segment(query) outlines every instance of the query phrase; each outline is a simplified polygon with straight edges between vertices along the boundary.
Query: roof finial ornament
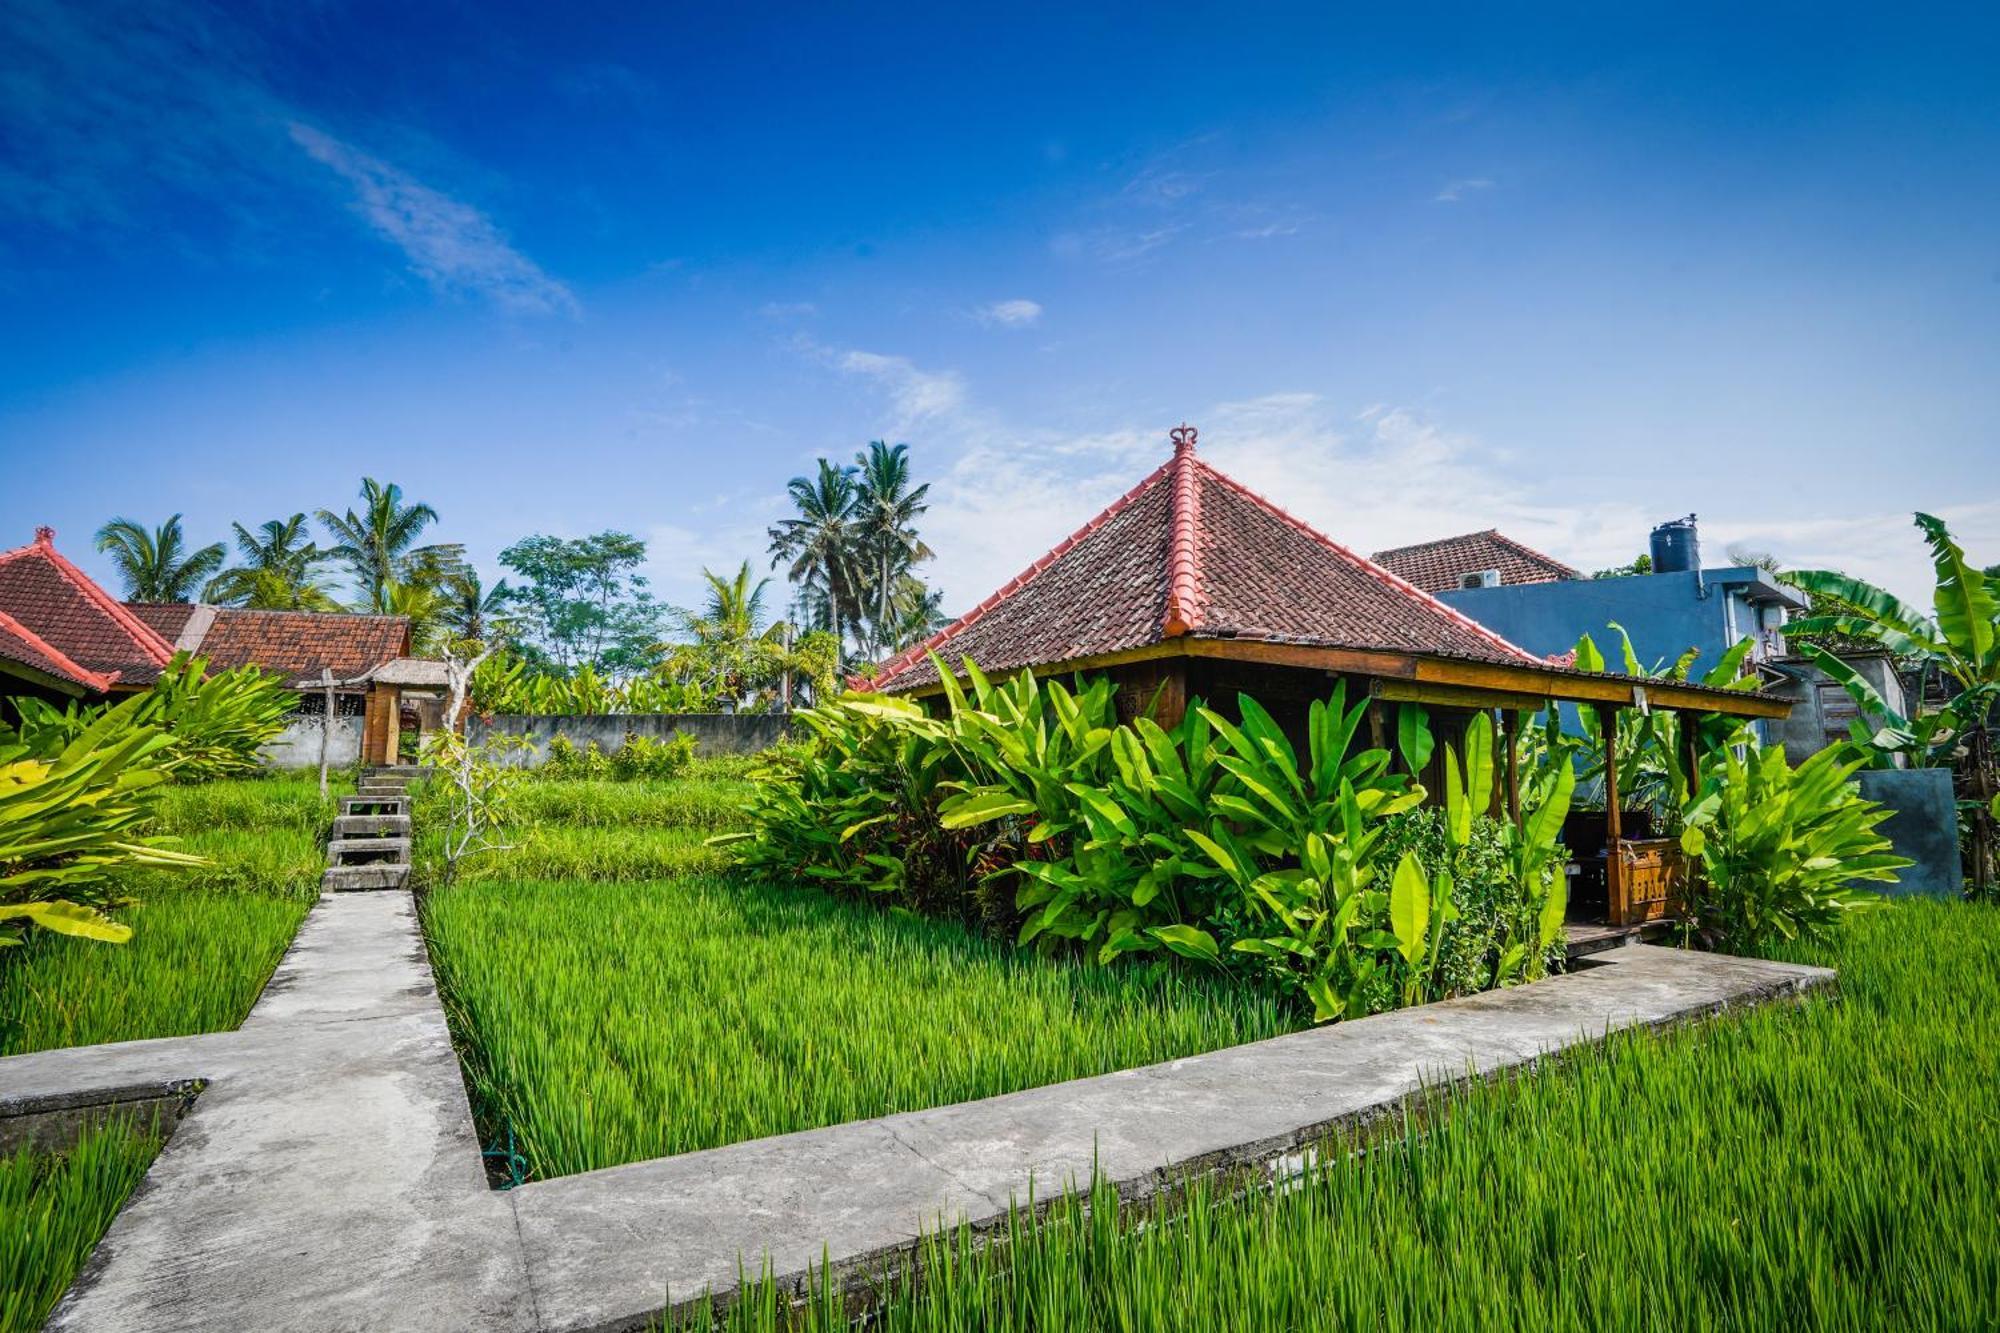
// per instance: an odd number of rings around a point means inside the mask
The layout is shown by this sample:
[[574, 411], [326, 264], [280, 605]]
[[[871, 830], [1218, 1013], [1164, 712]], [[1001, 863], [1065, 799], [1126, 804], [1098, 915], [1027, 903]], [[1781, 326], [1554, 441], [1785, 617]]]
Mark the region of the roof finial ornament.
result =
[[37, 543], [44, 545], [52, 545], [55, 533], [53, 527], [48, 525], [40, 525], [35, 530], [35, 539]]
[[1198, 436], [1197, 428], [1184, 422], [1170, 431], [1170, 439], [1174, 446], [1176, 456], [1186, 455], [1194, 452]]

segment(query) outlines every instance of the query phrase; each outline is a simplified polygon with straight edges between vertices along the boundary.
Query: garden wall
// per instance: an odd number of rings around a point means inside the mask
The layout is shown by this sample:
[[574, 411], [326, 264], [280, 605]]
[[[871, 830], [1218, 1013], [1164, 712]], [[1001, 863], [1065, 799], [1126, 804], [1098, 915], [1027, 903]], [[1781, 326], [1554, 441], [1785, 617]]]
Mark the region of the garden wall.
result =
[[671, 714], [527, 715], [503, 714], [484, 719], [474, 717], [469, 725], [469, 737], [475, 744], [493, 735], [517, 735], [526, 737], [533, 749], [515, 754], [508, 762], [535, 768], [544, 761], [549, 741], [562, 734], [581, 751], [594, 741], [602, 753], [611, 754], [621, 749], [628, 733], [665, 741], [678, 732], [694, 737], [701, 755], [751, 754], [771, 746], [788, 733], [789, 717], [783, 714]]
[[[317, 768], [320, 760], [321, 720], [320, 715], [297, 715], [288, 720], [285, 729], [260, 752], [259, 759], [264, 768], [289, 769]], [[338, 716], [334, 718], [327, 751], [329, 765], [334, 768], [351, 767], [360, 759], [363, 719], [358, 716]]]
[[1869, 884], [1864, 886], [1897, 896], [1915, 895], [1958, 896], [1962, 890], [1963, 874], [1957, 836], [1957, 814], [1950, 770], [1939, 768], [1867, 770], [1857, 774], [1861, 795], [1890, 809], [1894, 813], [1876, 830], [1890, 839], [1895, 853], [1916, 863], [1900, 871], [1894, 884]]

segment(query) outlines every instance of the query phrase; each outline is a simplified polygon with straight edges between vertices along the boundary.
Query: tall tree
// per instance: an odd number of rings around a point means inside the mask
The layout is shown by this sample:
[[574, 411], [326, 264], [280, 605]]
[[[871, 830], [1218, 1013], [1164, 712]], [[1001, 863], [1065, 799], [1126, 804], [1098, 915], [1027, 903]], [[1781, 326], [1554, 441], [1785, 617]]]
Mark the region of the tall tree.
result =
[[870, 624], [870, 649], [881, 656], [893, 651], [899, 636], [898, 594], [903, 580], [911, 577], [911, 567], [933, 555], [917, 533], [916, 522], [927, 510], [928, 483], [912, 488], [907, 444], [888, 445], [877, 439], [856, 455], [855, 523], [867, 594], [867, 613]]
[[98, 530], [95, 539], [97, 549], [110, 555], [124, 583], [127, 600], [142, 602], [189, 602], [226, 559], [226, 549], [220, 541], [188, 552], [182, 529], [182, 514], [176, 513], [166, 522], [153, 530], [129, 518], [114, 518]]
[[400, 486], [364, 477], [360, 489], [361, 509], [338, 514], [322, 507], [316, 515], [336, 541], [329, 553], [346, 563], [360, 595], [361, 609], [388, 614], [390, 585], [435, 587], [439, 581], [463, 568], [463, 547], [457, 543], [418, 546], [419, 536], [439, 518], [433, 506], [422, 502], [405, 502]]
[[211, 580], [204, 594], [209, 601], [255, 609], [332, 611], [340, 609], [324, 585], [321, 570], [329, 555], [310, 540], [306, 516], [302, 511], [284, 519], [267, 520], [253, 531], [238, 522], [232, 525], [241, 562]]
[[815, 477], [796, 476], [786, 486], [798, 516], [781, 520], [767, 531], [772, 567], [788, 562], [787, 579], [802, 589], [804, 603], [820, 627], [830, 629], [837, 642], [844, 642], [844, 630], [859, 623], [858, 577], [863, 565], [857, 516], [858, 490], [853, 469], [836, 466], [822, 457]]
[[507, 622], [514, 592], [503, 578], [490, 588], [484, 587], [476, 571], [468, 568], [445, 584], [446, 603], [441, 622], [454, 638], [486, 642]]
[[708, 588], [702, 614], [689, 620], [698, 638], [753, 639], [767, 632], [764, 600], [769, 578], [754, 582], [747, 559], [732, 576], [723, 576], [704, 568], [702, 574]]
[[644, 664], [660, 633], [661, 609], [649, 591], [646, 578], [636, 572], [645, 559], [645, 541], [630, 534], [608, 531], [576, 539], [534, 534], [502, 550], [499, 561], [522, 578], [507, 600], [522, 613], [520, 650], [566, 671], [585, 665], [613, 673], [628, 672]]

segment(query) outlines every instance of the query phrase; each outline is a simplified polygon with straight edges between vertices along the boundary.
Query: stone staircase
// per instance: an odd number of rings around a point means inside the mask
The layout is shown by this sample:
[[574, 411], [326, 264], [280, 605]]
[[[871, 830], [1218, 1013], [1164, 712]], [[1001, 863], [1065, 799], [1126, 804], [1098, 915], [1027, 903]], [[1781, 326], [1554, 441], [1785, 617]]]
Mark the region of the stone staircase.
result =
[[326, 892], [406, 889], [410, 875], [411, 829], [408, 783], [427, 774], [428, 770], [417, 766], [373, 767], [362, 772], [355, 795], [340, 798], [340, 813], [334, 821], [328, 848], [328, 862], [321, 885]]

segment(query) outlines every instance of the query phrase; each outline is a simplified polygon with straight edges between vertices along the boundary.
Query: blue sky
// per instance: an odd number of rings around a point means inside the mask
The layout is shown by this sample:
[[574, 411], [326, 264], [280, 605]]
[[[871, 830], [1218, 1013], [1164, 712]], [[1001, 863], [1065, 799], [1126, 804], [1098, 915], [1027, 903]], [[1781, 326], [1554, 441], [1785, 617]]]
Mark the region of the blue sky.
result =
[[1617, 7], [1156, 6], [1027, 8], [647, 6], [623, 16], [500, 4], [137, 6], [9, 0], [0, 31], [0, 542], [52, 522], [68, 552], [101, 572], [88, 535], [108, 517], [184, 514], [194, 537], [348, 499], [365, 473], [431, 501], [483, 565], [519, 535], [621, 528], [650, 538], [656, 586], [685, 600], [701, 567], [758, 561], [787, 477], [878, 436], [908, 441], [937, 501], [927, 531], [950, 609], [974, 602], [1163, 458], [1168, 425], [1199, 424], [1206, 456], [1361, 550], [1494, 526], [1586, 567], [1629, 559], [1653, 522], [1699, 510], [1710, 548], [1741, 540], [1802, 564], [1839, 563], [1914, 594], [1927, 586], [1910, 510], [1945, 513], [1988, 561], [2000, 549], [2000, 19], [1982, 9]]

